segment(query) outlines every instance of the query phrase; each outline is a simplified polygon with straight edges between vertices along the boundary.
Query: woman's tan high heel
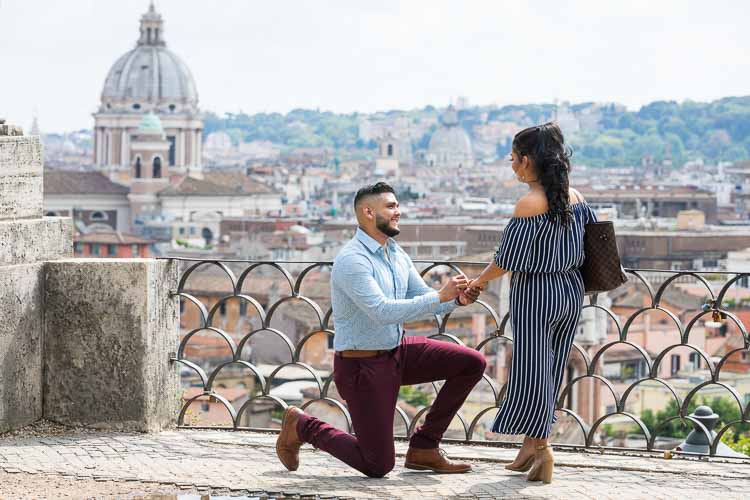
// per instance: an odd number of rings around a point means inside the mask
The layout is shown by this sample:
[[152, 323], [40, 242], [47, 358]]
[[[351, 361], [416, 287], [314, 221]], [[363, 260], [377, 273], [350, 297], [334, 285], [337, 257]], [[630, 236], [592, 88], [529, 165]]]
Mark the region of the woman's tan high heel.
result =
[[535, 460], [535, 456], [531, 454], [521, 465], [515, 466], [511, 463], [505, 465], [505, 469], [516, 472], [525, 472], [529, 470], [532, 466]]
[[528, 481], [542, 481], [546, 484], [551, 483], [554, 466], [554, 459], [550, 445], [544, 444], [546, 445], [537, 445], [533, 465], [527, 476]]
[[516, 472], [525, 472], [529, 470], [533, 464], [535, 452], [532, 452], [524, 461], [519, 464], [519, 458], [524, 450], [528, 450], [530, 447], [533, 451], [533, 445], [531, 444], [531, 440], [528, 436], [524, 436], [523, 444], [519, 451], [519, 452], [514, 461], [509, 464], [505, 465], [505, 469]]

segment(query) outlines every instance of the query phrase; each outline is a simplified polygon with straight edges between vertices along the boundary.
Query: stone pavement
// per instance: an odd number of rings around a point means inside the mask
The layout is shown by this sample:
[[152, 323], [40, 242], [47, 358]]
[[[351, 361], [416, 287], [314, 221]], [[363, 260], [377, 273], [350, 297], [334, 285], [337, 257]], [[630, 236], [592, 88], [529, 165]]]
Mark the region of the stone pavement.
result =
[[[234, 495], [308, 496], [334, 498], [497, 498], [590, 498], [594, 499], [663, 498], [746, 498], [750, 487], [750, 463], [633, 456], [579, 452], [556, 451], [557, 466], [552, 486], [528, 482], [523, 475], [505, 471], [502, 466], [513, 458], [515, 449], [447, 444], [445, 448], [452, 457], [471, 459], [475, 472], [459, 475], [440, 475], [408, 471], [401, 466], [407, 443], [397, 442], [397, 467], [384, 479], [367, 478], [325, 454], [306, 446], [302, 449], [300, 470], [293, 473], [286, 472], [277, 461], [274, 450], [275, 435], [225, 431], [177, 430], [154, 434], [103, 433], [72, 431], [47, 436], [10, 435], [0, 436], [0, 477], [23, 477], [31, 483], [36, 479], [59, 477], [102, 486], [102, 491], [86, 489], [86, 497], [108, 497], [121, 485], [123, 494], [135, 484], [160, 485], [171, 491], [187, 490]], [[0, 482], [0, 498], [19, 496], [17, 489], [2, 495], [4, 483]]]

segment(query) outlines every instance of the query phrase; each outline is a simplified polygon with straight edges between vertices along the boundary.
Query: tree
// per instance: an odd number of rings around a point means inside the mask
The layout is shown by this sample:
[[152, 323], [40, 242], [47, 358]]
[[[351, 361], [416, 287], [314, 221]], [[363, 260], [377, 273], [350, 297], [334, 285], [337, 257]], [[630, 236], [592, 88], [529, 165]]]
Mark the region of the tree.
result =
[[[709, 406], [721, 418], [713, 430], [718, 431], [728, 423], [740, 419], [741, 415], [738, 405], [733, 399], [722, 397], [715, 397], [708, 401], [704, 399], [699, 402], [694, 398], [688, 405], [688, 415], [694, 412], [697, 407], [701, 405]], [[655, 432], [656, 428], [669, 418], [678, 415], [678, 408], [675, 400], [672, 398], [665, 409], [656, 413], [649, 409], [645, 410], [641, 415], [641, 419], [651, 433]], [[684, 438], [693, 428], [691, 423], [682, 424], [677, 418], [658, 430], [658, 436]], [[750, 424], [738, 424], [733, 427], [735, 440], [750, 432]]]
[[425, 407], [430, 404], [428, 396], [428, 393], [420, 390], [415, 386], [401, 386], [398, 397], [414, 407]]

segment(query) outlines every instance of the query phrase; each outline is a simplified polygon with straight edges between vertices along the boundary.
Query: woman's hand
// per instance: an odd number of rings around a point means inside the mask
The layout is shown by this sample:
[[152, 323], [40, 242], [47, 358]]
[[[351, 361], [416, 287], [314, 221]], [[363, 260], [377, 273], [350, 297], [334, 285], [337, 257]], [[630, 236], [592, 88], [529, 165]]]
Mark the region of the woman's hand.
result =
[[462, 291], [458, 298], [458, 302], [463, 306], [468, 305], [476, 301], [483, 290], [483, 287], [476, 284], [476, 279], [468, 281], [467, 288]]

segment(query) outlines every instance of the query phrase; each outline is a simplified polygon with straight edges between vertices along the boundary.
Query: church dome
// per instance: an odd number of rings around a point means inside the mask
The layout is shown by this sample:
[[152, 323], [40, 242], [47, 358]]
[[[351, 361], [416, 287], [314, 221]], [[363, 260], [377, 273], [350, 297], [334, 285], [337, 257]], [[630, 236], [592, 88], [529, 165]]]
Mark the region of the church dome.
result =
[[454, 107], [450, 106], [441, 118], [442, 125], [433, 134], [430, 139], [428, 147], [428, 157], [433, 165], [442, 166], [471, 166], [473, 163], [473, 156], [471, 140], [467, 132], [459, 124], [457, 114]]
[[101, 97], [103, 111], [112, 109], [132, 111], [138, 113], [154, 109], [164, 112], [186, 111], [193, 112], [197, 111], [198, 96], [193, 76], [185, 63], [165, 46], [162, 15], [156, 12], [152, 1], [147, 12], [140, 19], [140, 35], [135, 48], [121, 56], [114, 64], [107, 75]]

